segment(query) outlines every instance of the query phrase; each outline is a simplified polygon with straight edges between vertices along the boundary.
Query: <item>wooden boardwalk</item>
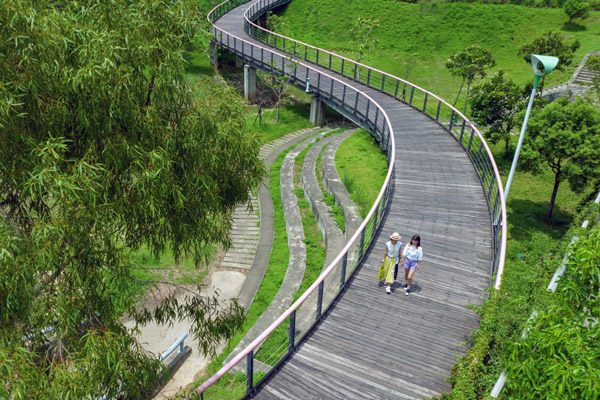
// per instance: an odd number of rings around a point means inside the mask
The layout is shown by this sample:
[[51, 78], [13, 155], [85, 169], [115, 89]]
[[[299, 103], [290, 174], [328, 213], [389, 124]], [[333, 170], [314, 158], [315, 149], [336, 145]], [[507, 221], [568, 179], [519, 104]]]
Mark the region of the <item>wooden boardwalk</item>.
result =
[[[387, 212], [366, 258], [342, 295], [326, 317], [277, 374], [273, 375], [255, 396], [260, 399], [411, 399], [432, 397], [450, 389], [447, 379], [455, 362], [455, 357], [465, 354], [467, 348], [458, 345], [466, 340], [479, 323], [478, 315], [466, 308], [470, 304], [482, 304], [490, 279], [492, 248], [491, 220], [484, 194], [473, 166], [458, 142], [432, 119], [398, 100], [339, 76], [342, 80], [366, 93], [384, 108], [390, 117], [396, 142], [396, 159], [393, 188]], [[423, 269], [414, 275], [412, 293], [406, 297], [398, 282], [394, 283], [391, 295], [386, 294], [376, 277], [388, 236], [395, 231], [399, 231], [405, 244], [414, 233], [421, 236], [424, 253]], [[251, 42], [258, 43], [243, 32], [243, 13], [252, 3], [248, 3], [231, 11], [215, 23], [221, 29]], [[353, 103], [354, 99], [349, 95], [346, 100]]]

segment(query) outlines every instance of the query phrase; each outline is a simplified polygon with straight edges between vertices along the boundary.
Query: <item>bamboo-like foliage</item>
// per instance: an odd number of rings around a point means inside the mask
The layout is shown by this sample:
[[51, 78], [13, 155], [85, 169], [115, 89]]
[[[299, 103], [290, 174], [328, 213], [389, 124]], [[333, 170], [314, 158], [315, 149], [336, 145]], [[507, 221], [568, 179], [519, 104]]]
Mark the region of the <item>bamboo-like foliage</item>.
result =
[[104, 394], [114, 395], [120, 387], [127, 398], [146, 397], [161, 371], [156, 357], [146, 354], [119, 320], [128, 312], [140, 326], [152, 320], [162, 323], [189, 317], [193, 322], [192, 333], [204, 353], [213, 353], [219, 340], [230, 337], [243, 320], [243, 310], [235, 303], [219, 304], [216, 297], [204, 297], [193, 291], [184, 302], [169, 295], [156, 309], [136, 310], [135, 295], [140, 284], [133, 274], [130, 254], [144, 244], [155, 254], [170, 250], [178, 260], [186, 253], [200, 263], [205, 245], [212, 243], [227, 245], [233, 208], [247, 200], [266, 172], [258, 157], [259, 142], [245, 130], [243, 105], [232, 91], [217, 84], [204, 99], [194, 100], [184, 81], [184, 50], [192, 45], [200, 19], [197, 11], [176, 0], [48, 2], [13, 0], [0, 7], [0, 398], [95, 398]]

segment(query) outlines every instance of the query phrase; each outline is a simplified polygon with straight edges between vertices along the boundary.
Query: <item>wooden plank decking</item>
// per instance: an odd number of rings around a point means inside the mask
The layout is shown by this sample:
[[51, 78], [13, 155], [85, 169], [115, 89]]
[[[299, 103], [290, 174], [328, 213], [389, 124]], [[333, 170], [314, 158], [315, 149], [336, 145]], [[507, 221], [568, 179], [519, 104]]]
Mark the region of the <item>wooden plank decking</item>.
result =
[[[466, 308], [470, 304], [481, 304], [490, 279], [492, 247], [491, 222], [486, 200], [473, 166], [458, 142], [432, 119], [391, 97], [339, 76], [344, 81], [366, 93], [386, 109], [391, 121], [396, 141], [396, 159], [393, 188], [388, 210], [372, 247], [343, 295], [334, 305], [331, 311], [298, 350], [255, 396], [260, 399], [411, 399], [433, 397], [451, 388], [446, 381], [455, 362], [455, 357], [465, 353], [466, 347], [458, 347], [479, 324], [478, 315]], [[423, 268], [414, 276], [412, 293], [406, 297], [398, 282], [394, 284], [392, 295], [387, 295], [375, 276], [384, 251], [384, 244], [393, 231], [399, 231], [405, 244], [414, 233], [421, 236], [424, 253]], [[252, 4], [248, 3], [224, 15], [216, 24], [222, 29], [246, 40], [258, 43], [243, 32], [243, 11]]]

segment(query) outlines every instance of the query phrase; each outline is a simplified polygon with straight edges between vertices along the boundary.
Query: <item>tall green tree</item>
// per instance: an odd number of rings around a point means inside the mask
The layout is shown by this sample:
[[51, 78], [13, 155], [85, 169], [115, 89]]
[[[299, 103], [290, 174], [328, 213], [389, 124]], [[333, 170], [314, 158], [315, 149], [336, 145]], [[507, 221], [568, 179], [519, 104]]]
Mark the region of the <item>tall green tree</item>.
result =
[[580, 0], [567, 0], [563, 5], [563, 9], [565, 13], [569, 18], [569, 24], [572, 24], [573, 19], [579, 18], [584, 19], [589, 16], [589, 5], [586, 1]]
[[579, 98], [575, 103], [571, 103], [567, 97], [561, 97], [556, 101], [547, 105], [541, 110], [533, 114], [529, 120], [521, 154], [522, 168], [526, 171], [540, 173], [544, 165], [550, 168], [554, 174], [554, 185], [547, 217], [551, 218], [559, 186], [562, 181], [568, 180], [571, 190], [578, 192], [584, 191], [588, 182], [600, 178], [600, 158], [597, 153], [600, 148], [600, 113], [591, 103]]
[[91, 0], [86, 2], [13, 0], [0, 6], [0, 398], [96, 398], [105, 394], [113, 398], [120, 387], [125, 398], [141, 398], [151, 391], [161, 369], [156, 357], [147, 354], [120, 320], [127, 313], [136, 320], [136, 329], [152, 320], [161, 323], [184, 318], [193, 320], [191, 332], [204, 353], [213, 353], [220, 340], [230, 337], [243, 320], [243, 310], [235, 303], [222, 303], [193, 291], [184, 302], [168, 296], [155, 309], [137, 309], [135, 295], [142, 283], [138, 281], [130, 255], [144, 245], [157, 255], [170, 249], [178, 260], [184, 253], [200, 263], [205, 245], [219, 243], [227, 245], [233, 208], [246, 201], [265, 173], [258, 156], [259, 142], [245, 130], [244, 106], [230, 89], [216, 85], [206, 97], [196, 101], [184, 81], [184, 51], [194, 40], [200, 14], [179, 0]]
[[456, 105], [465, 82], [467, 82], [467, 90], [464, 111], [465, 115], [469, 98], [469, 90], [472, 83], [477, 76], [485, 77], [487, 70], [494, 67], [496, 63], [489, 50], [476, 45], [473, 45], [455, 54], [446, 61], [446, 67], [454, 77], [462, 77], [462, 82], [459, 91], [453, 105]]
[[471, 105], [471, 113], [474, 120], [479, 124], [487, 128], [484, 136], [494, 144], [501, 140], [505, 140], [505, 154], [508, 150], [511, 130], [513, 129], [515, 122], [514, 118], [519, 108], [519, 105], [522, 99], [522, 93], [519, 87], [511, 80], [505, 77], [505, 71], [501, 70], [495, 75], [492, 78], [473, 88], [473, 93]]
[[582, 44], [576, 39], [569, 44], [561, 34], [557, 32], [549, 32], [537, 38], [531, 43], [520, 48], [518, 55], [523, 56], [523, 58], [527, 63], [531, 63], [531, 54], [547, 55], [557, 57], [560, 59], [555, 69], [563, 71], [565, 67], [571, 65], [574, 55], [574, 53]]

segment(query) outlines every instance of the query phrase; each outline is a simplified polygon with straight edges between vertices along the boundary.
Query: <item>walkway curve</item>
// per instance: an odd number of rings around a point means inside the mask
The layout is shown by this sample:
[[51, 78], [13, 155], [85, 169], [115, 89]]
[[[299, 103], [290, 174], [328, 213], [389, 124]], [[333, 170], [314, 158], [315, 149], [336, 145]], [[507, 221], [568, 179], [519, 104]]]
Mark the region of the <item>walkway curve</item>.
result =
[[[506, 242], [506, 215], [499, 175], [491, 153], [476, 128], [459, 112], [438, 97], [409, 83], [346, 59], [342, 59], [341, 75], [329, 70], [318, 59], [320, 54], [329, 54], [329, 69], [336, 68], [331, 61], [343, 58], [318, 49], [316, 66], [302, 60], [295, 68], [286, 67], [286, 53], [265, 46], [246, 34], [243, 17], [248, 7], [231, 8], [246, 2], [238, 0], [219, 5], [210, 15], [219, 18], [213, 29], [219, 46], [239, 56], [256, 67], [292, 75], [297, 85], [304, 85], [310, 77], [310, 90], [335, 108], [371, 131], [380, 142], [390, 161], [390, 172], [373, 208], [343, 251], [308, 290], [258, 338], [194, 392], [208, 396], [209, 388], [238, 362], [247, 359], [248, 365], [247, 394], [254, 395], [256, 381], [252, 379], [253, 350], [283, 322], [290, 318], [289, 358], [278, 363], [279, 373], [270, 375], [257, 397], [324, 398], [332, 397], [361, 398], [412, 398], [438, 393], [449, 388], [445, 381], [454, 363], [455, 345], [465, 340], [478, 323], [477, 315], [465, 309], [470, 302], [481, 303], [490, 276], [490, 263], [498, 264], [497, 287], [500, 281]], [[374, 281], [382, 244], [390, 230], [399, 230], [404, 237], [418, 231], [423, 238], [426, 255], [423, 271], [418, 273], [415, 286], [417, 293], [409, 297], [386, 296]], [[316, 312], [318, 327], [305, 342], [294, 337], [293, 321], [296, 311], [309, 296], [314, 295], [359, 236], [363, 261], [349, 285], [342, 280], [340, 287], [350, 286], [329, 310], [334, 310], [322, 318], [329, 305], [320, 302]], [[413, 104], [415, 89], [424, 96], [422, 110], [426, 109], [428, 98], [438, 102], [435, 119], [398, 100], [399, 84], [407, 85], [411, 91], [409, 104]], [[272, 7], [275, 1], [261, 0], [250, 5], [265, 6], [252, 16]], [[310, 46], [284, 38], [283, 45], [304, 46], [306, 61]], [[354, 80], [344, 73], [344, 60], [354, 69]], [[446, 109], [451, 110], [447, 129], [440, 122]], [[378, 243], [374, 253], [362, 251], [372, 240]], [[493, 215], [500, 211], [500, 225], [492, 225]], [[385, 85], [391, 81], [397, 86], [395, 94]], [[383, 235], [374, 231], [379, 223], [383, 224]], [[369, 82], [372, 74], [380, 78], [380, 83]], [[491, 243], [492, 231], [497, 238]]]

